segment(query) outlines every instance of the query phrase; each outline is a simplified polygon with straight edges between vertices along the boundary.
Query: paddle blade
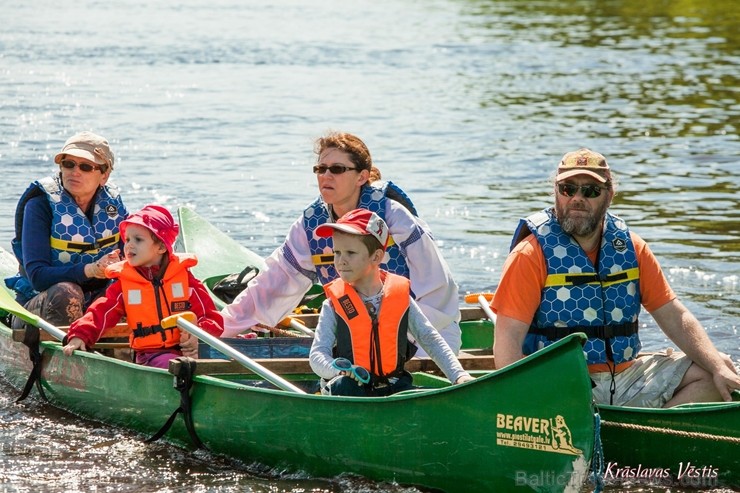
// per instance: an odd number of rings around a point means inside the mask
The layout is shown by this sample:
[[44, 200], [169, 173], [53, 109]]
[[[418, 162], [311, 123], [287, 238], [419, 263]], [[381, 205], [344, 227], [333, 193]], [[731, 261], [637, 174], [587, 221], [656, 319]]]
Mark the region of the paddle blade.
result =
[[4, 310], [16, 316], [26, 322], [37, 327], [39, 325], [40, 317], [26, 310], [23, 306], [19, 304], [5, 286], [0, 286], [0, 309]]
[[47, 322], [37, 315], [32, 313], [19, 304], [5, 286], [0, 286], [0, 308], [16, 316], [25, 322], [44, 330], [61, 342], [65, 336], [65, 332]]

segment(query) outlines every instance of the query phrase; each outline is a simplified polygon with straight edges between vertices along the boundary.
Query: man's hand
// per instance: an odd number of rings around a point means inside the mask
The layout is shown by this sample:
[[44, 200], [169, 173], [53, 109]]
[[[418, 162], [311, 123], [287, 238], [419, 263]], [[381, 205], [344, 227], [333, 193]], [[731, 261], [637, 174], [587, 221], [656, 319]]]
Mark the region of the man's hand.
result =
[[722, 397], [724, 401], [728, 402], [732, 401], [731, 391], [736, 390], [740, 390], [740, 376], [738, 376], [737, 371], [730, 357], [724, 353], [720, 353], [725, 366], [721, 368], [719, 372], [713, 374], [713, 382]]

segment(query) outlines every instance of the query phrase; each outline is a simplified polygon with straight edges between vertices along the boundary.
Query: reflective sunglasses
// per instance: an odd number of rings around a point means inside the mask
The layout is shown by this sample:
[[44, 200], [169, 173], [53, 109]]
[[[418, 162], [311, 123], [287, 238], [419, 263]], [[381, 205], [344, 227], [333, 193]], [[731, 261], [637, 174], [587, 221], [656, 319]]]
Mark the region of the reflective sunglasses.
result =
[[348, 359], [344, 358], [335, 358], [332, 363], [333, 368], [342, 371], [351, 372], [355, 376], [357, 380], [363, 384], [369, 383], [371, 378], [370, 374], [367, 369], [361, 366], [353, 365]]
[[87, 163], [77, 163], [73, 161], [69, 160], [64, 160], [60, 162], [60, 167], [71, 170], [77, 167], [83, 172], [89, 173], [95, 170], [103, 172], [103, 168], [101, 166]]
[[315, 174], [322, 175], [328, 171], [332, 174], [336, 175], [345, 173], [346, 171], [353, 170], [357, 170], [357, 168], [349, 167], [335, 164], [330, 166], [320, 165], [313, 166], [313, 171]]
[[557, 185], [559, 193], [564, 196], [571, 197], [575, 196], [580, 189], [581, 194], [586, 198], [595, 198], [600, 196], [602, 189], [607, 188], [597, 185], [578, 185], [566, 183], [561, 183]]

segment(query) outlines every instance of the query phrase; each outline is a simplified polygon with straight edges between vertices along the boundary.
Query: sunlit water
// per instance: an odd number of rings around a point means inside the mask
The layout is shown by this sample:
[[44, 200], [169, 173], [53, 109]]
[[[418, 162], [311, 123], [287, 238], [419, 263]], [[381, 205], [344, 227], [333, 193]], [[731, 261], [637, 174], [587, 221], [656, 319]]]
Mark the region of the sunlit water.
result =
[[[47, 0], [3, 5], [0, 38], [0, 245], [8, 249], [15, 203], [29, 182], [53, 170], [53, 156], [69, 134], [88, 128], [109, 137], [119, 161], [113, 176], [132, 211], [152, 201], [172, 208], [187, 204], [250, 248], [265, 256], [278, 246], [291, 223], [318, 192], [311, 172], [313, 139], [330, 129], [354, 132], [366, 141], [381, 172], [408, 192], [431, 227], [463, 293], [494, 289], [518, 218], [550, 204], [548, 178], [562, 153], [585, 145], [605, 154], [622, 182], [612, 210], [649, 242], [680, 298], [701, 319], [717, 347], [739, 360], [740, 268], [740, 167], [738, 74], [738, 3], [728, 0], [674, 3], [575, 1], [416, 1], [244, 3], [233, 0], [161, 2], [54, 2]], [[261, 469], [162, 445], [143, 445], [139, 436], [73, 418], [36, 402], [14, 406], [15, 391], [2, 382], [0, 390], [0, 491], [338, 491], [379, 491], [395, 488], [350, 478], [323, 480], [281, 476], [273, 470], [264, 479], [253, 475]], [[646, 314], [642, 331], [646, 350], [669, 344]]]

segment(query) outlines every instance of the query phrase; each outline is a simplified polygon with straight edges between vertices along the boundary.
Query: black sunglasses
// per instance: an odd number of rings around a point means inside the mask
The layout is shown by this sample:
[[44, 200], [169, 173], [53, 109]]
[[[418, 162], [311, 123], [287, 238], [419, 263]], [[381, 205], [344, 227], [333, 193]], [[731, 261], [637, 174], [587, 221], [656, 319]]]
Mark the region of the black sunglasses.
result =
[[336, 164], [331, 166], [319, 165], [313, 166], [313, 172], [316, 174], [323, 175], [328, 171], [332, 174], [336, 175], [337, 174], [342, 174], [350, 170], [357, 170], [357, 168], [348, 167], [341, 165]]
[[102, 167], [98, 165], [95, 165], [87, 163], [77, 163], [73, 161], [69, 160], [64, 160], [60, 162], [60, 167], [71, 170], [77, 167], [83, 172], [89, 173], [95, 170], [99, 171], [104, 172]]
[[569, 197], [574, 197], [579, 190], [585, 198], [595, 198], [600, 196], [603, 189], [607, 188], [597, 185], [578, 185], [566, 183], [561, 183], [557, 185], [560, 194]]

